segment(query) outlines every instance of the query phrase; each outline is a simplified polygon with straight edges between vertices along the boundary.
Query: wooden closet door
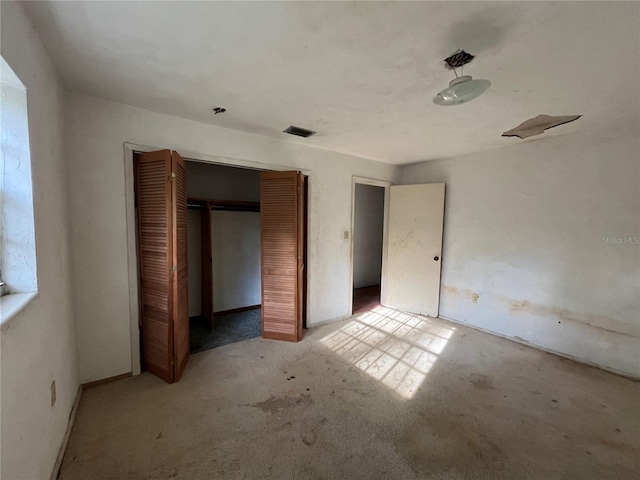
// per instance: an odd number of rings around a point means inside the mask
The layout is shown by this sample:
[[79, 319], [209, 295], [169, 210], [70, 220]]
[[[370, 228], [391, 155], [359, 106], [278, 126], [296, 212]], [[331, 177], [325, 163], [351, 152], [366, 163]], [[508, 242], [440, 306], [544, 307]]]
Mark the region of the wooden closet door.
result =
[[186, 171], [185, 162], [175, 150], [172, 154], [172, 173], [173, 179], [172, 184], [173, 250], [173, 269], [174, 273], [172, 277], [173, 299], [173, 327], [174, 349], [174, 381], [179, 381], [189, 357], [190, 349], [188, 308], [187, 237], [187, 204]]
[[304, 234], [304, 178], [300, 172], [291, 171], [287, 172], [261, 172], [261, 192], [260, 199], [261, 221], [262, 305], [262, 337], [295, 342], [301, 340], [303, 331], [302, 320], [303, 316]]
[[[140, 293], [141, 344], [143, 368], [169, 383], [179, 379], [188, 358], [189, 348], [188, 306], [186, 264], [186, 172], [183, 160], [174, 152], [164, 150], [150, 153], [137, 153], [134, 158], [138, 258]], [[186, 356], [184, 350], [186, 338]]]
[[171, 164], [171, 150], [163, 150], [156, 152], [137, 154], [135, 158], [135, 181], [137, 208], [137, 233], [140, 293], [141, 341], [143, 368], [167, 382], [173, 382], [173, 347], [172, 302], [171, 277], [172, 255]]

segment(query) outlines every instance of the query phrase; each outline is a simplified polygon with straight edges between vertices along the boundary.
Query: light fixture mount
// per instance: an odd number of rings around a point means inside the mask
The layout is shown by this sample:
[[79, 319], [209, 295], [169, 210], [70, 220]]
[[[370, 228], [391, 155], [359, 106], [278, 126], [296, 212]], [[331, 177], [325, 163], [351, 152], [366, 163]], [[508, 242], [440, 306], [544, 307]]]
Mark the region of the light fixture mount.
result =
[[446, 69], [455, 71], [456, 68], [460, 68], [469, 63], [476, 57], [463, 50], [458, 49], [458, 50], [444, 60], [445, 66]]
[[491, 85], [490, 81], [482, 79], [475, 80], [469, 75], [463, 75], [459, 76], [455, 69], [460, 68], [463, 73], [463, 66], [471, 62], [476, 57], [462, 50], [458, 50], [444, 60], [445, 68], [454, 72], [456, 78], [450, 81], [449, 86], [436, 94], [433, 99], [434, 104], [445, 106], [453, 106], [468, 102], [476, 98], [486, 91]]

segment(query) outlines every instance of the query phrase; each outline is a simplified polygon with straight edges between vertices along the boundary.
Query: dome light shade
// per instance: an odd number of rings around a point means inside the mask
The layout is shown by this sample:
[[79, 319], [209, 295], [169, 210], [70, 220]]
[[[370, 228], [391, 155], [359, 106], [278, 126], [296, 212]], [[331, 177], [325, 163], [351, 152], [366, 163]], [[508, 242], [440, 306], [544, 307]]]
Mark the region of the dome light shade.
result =
[[437, 93], [433, 100], [434, 104], [445, 106], [453, 106], [468, 102], [476, 98], [486, 91], [491, 85], [490, 81], [483, 79], [473, 80], [471, 76], [466, 75], [454, 79], [450, 82], [449, 87]]

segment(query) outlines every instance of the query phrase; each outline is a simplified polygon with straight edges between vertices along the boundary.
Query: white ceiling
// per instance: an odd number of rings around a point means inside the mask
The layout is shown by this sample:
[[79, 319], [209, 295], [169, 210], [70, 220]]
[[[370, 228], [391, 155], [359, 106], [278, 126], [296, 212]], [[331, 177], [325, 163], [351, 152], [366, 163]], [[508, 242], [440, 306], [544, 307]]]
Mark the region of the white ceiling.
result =
[[[203, 2], [37, 2], [24, 4], [68, 89], [158, 112], [396, 164], [449, 157], [516, 143], [523, 140], [501, 137], [501, 133], [538, 114], [562, 115], [581, 114], [585, 117], [542, 134], [548, 136], [639, 120], [640, 108], [638, 83], [640, 70], [640, 4], [636, 2], [426, 2], [380, 3], [358, 2], [285, 3]], [[443, 68], [442, 60], [460, 47], [477, 56], [464, 72], [493, 82], [489, 91], [469, 104], [453, 107], [434, 106], [431, 98], [454, 77]], [[304, 140], [281, 133], [290, 124], [319, 131], [317, 135]], [[227, 113], [213, 116], [213, 106], [227, 107]]]

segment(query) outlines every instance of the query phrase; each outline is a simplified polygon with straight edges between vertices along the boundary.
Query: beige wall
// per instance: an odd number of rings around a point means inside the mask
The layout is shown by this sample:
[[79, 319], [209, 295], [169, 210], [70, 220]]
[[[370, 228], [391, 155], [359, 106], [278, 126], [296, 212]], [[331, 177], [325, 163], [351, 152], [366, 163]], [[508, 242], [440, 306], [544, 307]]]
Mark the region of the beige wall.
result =
[[[260, 219], [260, 212], [211, 211], [212, 227], [213, 298], [214, 311], [217, 312], [261, 304]], [[197, 210], [188, 210], [188, 231], [189, 317], [198, 316], [202, 311], [201, 298], [201, 212]]]
[[354, 175], [393, 181], [399, 178], [398, 167], [284, 141], [222, 128], [75, 94], [68, 94], [66, 105], [66, 143], [72, 184], [71, 203], [74, 228], [72, 237], [75, 266], [76, 309], [80, 374], [83, 383], [132, 371], [126, 210], [125, 205], [125, 171], [123, 144], [129, 142], [159, 148], [173, 148], [186, 158], [214, 159], [218, 162], [270, 169], [303, 169], [309, 176], [308, 325], [348, 315], [350, 298], [350, 239], [344, 239], [344, 231], [350, 231], [352, 183]]
[[[27, 88], [37, 263], [38, 295], [22, 312], [2, 325], [0, 343], [1, 410], [0, 415], [1, 439], [1, 477], [8, 479], [49, 479], [66, 430], [70, 412], [78, 389], [78, 376], [75, 329], [73, 317], [70, 248], [70, 218], [68, 204], [69, 183], [66, 158], [63, 154], [63, 91], [48, 56], [19, 4], [4, 1], [0, 3], [1, 23], [1, 54]], [[57, 399], [52, 407], [50, 386], [55, 379]]]
[[[640, 377], [640, 160], [640, 143], [637, 124], [619, 130], [593, 131], [555, 137], [538, 137], [529, 141], [509, 140], [510, 146], [477, 154], [407, 166], [403, 172], [403, 183], [446, 182], [446, 191], [440, 315], [444, 317], [553, 351], [624, 374]], [[612, 243], [616, 237], [632, 239], [625, 243]]]
[[260, 213], [254, 212], [212, 211], [212, 227], [214, 311], [218, 312], [261, 304], [262, 299], [261, 288], [261, 272]]

